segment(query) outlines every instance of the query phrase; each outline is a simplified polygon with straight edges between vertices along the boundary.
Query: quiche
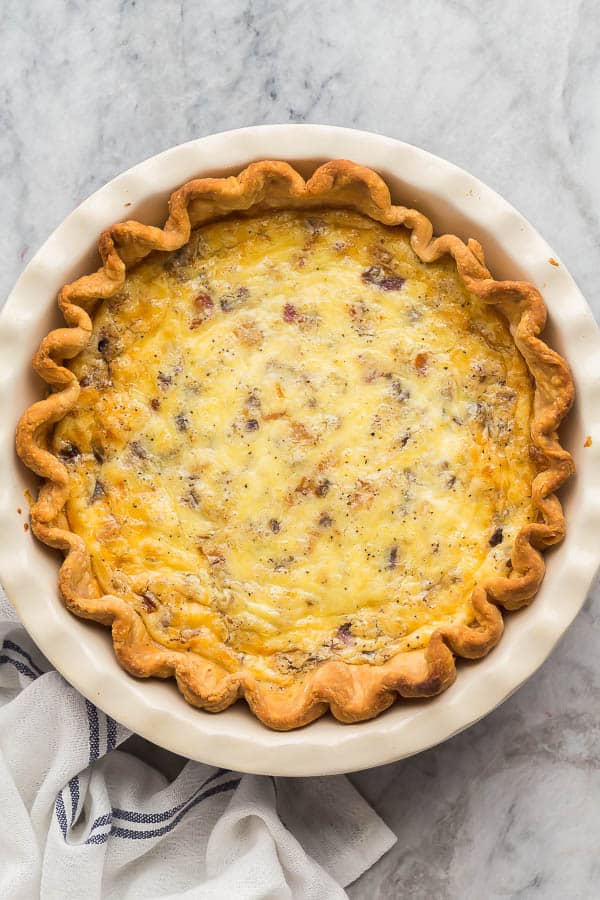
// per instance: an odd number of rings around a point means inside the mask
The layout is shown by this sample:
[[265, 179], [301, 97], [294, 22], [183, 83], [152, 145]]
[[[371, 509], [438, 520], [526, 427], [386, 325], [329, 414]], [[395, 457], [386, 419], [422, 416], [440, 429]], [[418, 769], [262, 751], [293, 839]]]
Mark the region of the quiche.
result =
[[544, 575], [543, 550], [563, 539], [565, 523], [556, 491], [574, 470], [571, 456], [559, 445], [557, 430], [573, 399], [573, 387], [566, 361], [539, 339], [546, 315], [541, 295], [531, 283], [495, 280], [487, 269], [481, 244], [451, 235], [434, 236], [431, 222], [419, 211], [392, 204], [388, 188], [376, 172], [342, 159], [322, 165], [307, 182], [286, 162], [255, 162], [236, 177], [195, 179], [173, 193], [163, 229], [126, 220], [101, 234], [99, 270], [63, 287], [58, 302], [67, 323], [44, 338], [33, 362], [50, 391], [21, 418], [17, 435], [18, 454], [43, 480], [30, 518], [36, 537], [65, 554], [60, 573], [60, 594], [74, 613], [109, 626], [120, 665], [135, 676], [174, 677], [186, 701], [216, 713], [243, 697], [261, 721], [276, 730], [302, 726], [329, 710], [344, 723], [378, 715], [398, 698], [432, 698], [454, 682], [457, 657], [478, 658], [489, 652], [502, 636], [504, 612], [530, 603]]

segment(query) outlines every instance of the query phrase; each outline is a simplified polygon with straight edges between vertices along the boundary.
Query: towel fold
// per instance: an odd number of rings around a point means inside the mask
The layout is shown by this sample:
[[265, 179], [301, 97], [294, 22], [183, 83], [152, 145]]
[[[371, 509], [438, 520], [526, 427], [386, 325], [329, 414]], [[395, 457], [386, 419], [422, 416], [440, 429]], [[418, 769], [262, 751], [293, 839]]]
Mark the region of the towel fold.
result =
[[119, 749], [130, 736], [129, 731], [86, 700], [49, 665], [27, 635], [0, 589], [0, 801], [3, 812], [0, 834], [0, 896], [18, 900], [74, 900], [104, 898], [196, 898], [248, 900], [256, 898], [301, 898], [305, 900], [346, 897], [344, 889], [394, 844], [396, 837], [344, 776], [292, 779], [247, 775], [188, 761], [173, 781], [133, 753]]

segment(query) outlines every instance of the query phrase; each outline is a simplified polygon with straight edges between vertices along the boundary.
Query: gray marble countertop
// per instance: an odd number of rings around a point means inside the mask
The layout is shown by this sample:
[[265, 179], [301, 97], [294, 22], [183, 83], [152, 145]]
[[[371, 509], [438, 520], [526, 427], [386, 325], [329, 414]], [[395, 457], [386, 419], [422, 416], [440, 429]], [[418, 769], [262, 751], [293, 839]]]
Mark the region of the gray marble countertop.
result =
[[[421, 146], [468, 169], [504, 195], [539, 229], [570, 269], [596, 313], [600, 315], [597, 281], [600, 238], [600, 6], [581, 0], [481, 3], [471, 0], [384, 0], [180, 2], [6, 0], [3, 6], [0, 140], [3, 194], [1, 296], [5, 296], [26, 262], [63, 217], [91, 192], [127, 167], [172, 145], [216, 131], [249, 124], [287, 122], [329, 123], [378, 131]], [[597, 585], [570, 631], [541, 670], [515, 695], [481, 723], [443, 745], [404, 762], [352, 776], [355, 783], [399, 836], [395, 848], [348, 890], [352, 898], [591, 898], [600, 896], [600, 592]], [[167, 768], [176, 763], [156, 755]]]

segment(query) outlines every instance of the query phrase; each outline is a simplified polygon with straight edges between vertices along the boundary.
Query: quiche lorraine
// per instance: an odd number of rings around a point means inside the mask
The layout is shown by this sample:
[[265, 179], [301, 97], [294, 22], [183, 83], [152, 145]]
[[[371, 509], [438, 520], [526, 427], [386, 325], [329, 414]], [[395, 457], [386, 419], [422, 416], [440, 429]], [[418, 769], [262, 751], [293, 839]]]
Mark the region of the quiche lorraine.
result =
[[454, 682], [456, 657], [480, 658], [499, 641], [503, 629], [502, 610], [515, 610], [532, 600], [544, 574], [543, 550], [563, 539], [565, 521], [555, 492], [573, 471], [571, 456], [558, 443], [557, 430], [572, 401], [573, 387], [566, 362], [539, 339], [546, 311], [538, 290], [526, 282], [493, 280], [478, 242], [449, 235], [434, 238], [431, 223], [419, 211], [392, 204], [387, 186], [375, 172], [345, 160], [323, 164], [307, 182], [283, 161], [253, 163], [237, 177], [195, 179], [174, 193], [163, 229], [129, 221], [111, 226], [100, 238], [101, 269], [62, 288], [58, 301], [67, 325], [44, 338], [33, 364], [51, 391], [21, 417], [16, 443], [23, 462], [44, 479], [30, 516], [36, 537], [66, 554], [60, 573], [60, 592], [72, 612], [111, 626], [117, 660], [134, 676], [174, 677], [188, 702], [216, 713], [243, 697], [263, 723], [282, 730], [306, 724], [329, 709], [338, 720], [352, 722], [374, 716], [401, 697], [432, 697]]

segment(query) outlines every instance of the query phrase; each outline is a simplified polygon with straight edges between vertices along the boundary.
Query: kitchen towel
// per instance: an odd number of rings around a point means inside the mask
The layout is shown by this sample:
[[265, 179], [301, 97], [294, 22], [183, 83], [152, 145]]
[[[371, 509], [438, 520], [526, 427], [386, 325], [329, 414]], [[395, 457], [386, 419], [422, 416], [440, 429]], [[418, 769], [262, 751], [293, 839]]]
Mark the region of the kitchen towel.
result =
[[175, 898], [230, 900], [295, 898], [321, 900], [346, 897], [345, 888], [394, 844], [396, 837], [344, 776], [287, 779], [243, 774], [188, 761], [173, 781], [137, 756], [119, 749], [131, 733], [89, 702], [54, 671], [29, 638], [0, 589], [0, 897], [12, 900], [75, 900]]

